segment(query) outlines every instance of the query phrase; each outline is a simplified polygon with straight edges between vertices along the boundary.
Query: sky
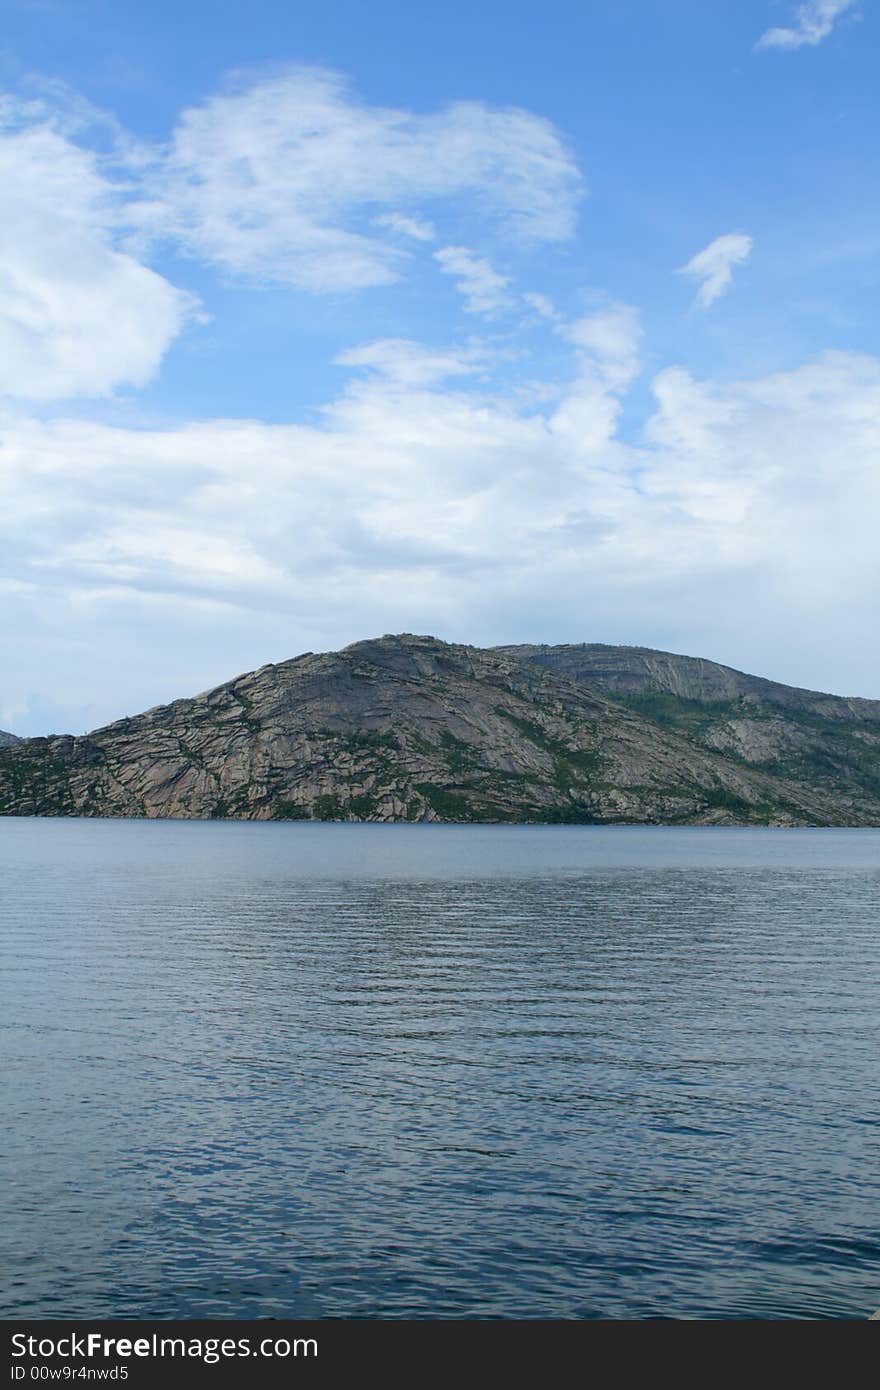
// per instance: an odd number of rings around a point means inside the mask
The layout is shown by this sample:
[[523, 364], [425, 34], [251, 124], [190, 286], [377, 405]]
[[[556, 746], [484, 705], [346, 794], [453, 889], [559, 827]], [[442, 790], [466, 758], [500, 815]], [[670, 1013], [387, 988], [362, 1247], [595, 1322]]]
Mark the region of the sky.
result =
[[129, 0], [1, 0], [0, 54], [0, 727], [20, 734], [77, 733], [295, 655], [402, 630], [469, 644], [623, 642], [702, 656], [792, 684], [880, 699], [880, 320], [877, 0], [474, 0], [227, 4]]

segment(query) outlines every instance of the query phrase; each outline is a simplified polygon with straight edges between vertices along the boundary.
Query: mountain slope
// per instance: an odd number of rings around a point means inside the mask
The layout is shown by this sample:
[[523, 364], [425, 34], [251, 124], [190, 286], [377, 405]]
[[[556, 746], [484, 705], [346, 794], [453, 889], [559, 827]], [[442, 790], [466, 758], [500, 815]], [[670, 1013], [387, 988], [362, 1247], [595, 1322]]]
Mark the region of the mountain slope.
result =
[[[586, 658], [559, 657], [563, 670], [552, 669], [551, 653], [587, 653], [587, 648], [482, 650], [404, 634], [355, 644], [338, 653], [309, 654], [241, 676], [202, 695], [151, 710], [80, 738], [31, 739], [0, 750], [0, 812], [7, 814], [335, 819], [678, 823], [880, 824], [880, 797], [850, 783], [821, 785], [760, 766], [726, 747], [714, 747], [703, 725], [689, 726], [635, 707], [647, 689], [624, 692], [589, 671]], [[687, 694], [697, 709], [711, 708]]]
[[0, 730], [0, 748], [13, 746], [21, 741], [18, 737], [10, 733]]
[[790, 686], [747, 674], [708, 660], [639, 647], [598, 644], [551, 645], [522, 645], [493, 648], [514, 658], [527, 659], [551, 671], [608, 692], [626, 695], [664, 693], [705, 704], [744, 700], [750, 708], [772, 709], [813, 714], [824, 718], [880, 724], [880, 700], [836, 696]]
[[642, 648], [584, 644], [567, 646], [522, 646], [497, 649], [571, 679], [595, 692], [603, 692], [701, 747], [777, 777], [810, 785], [823, 794], [851, 799], [865, 810], [880, 797], [880, 701], [841, 697], [793, 687], [743, 673], [711, 661]]

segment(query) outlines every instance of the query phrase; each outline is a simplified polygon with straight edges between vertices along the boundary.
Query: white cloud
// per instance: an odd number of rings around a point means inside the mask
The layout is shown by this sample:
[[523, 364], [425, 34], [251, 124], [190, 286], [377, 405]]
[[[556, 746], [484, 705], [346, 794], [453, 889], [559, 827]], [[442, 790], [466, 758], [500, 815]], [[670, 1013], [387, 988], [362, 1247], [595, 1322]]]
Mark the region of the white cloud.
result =
[[616, 303], [591, 315], [572, 321], [560, 330], [565, 337], [595, 362], [602, 376], [614, 390], [620, 391], [629, 386], [640, 371], [639, 348], [642, 332], [639, 315], [636, 309], [628, 305]]
[[448, 246], [435, 251], [434, 257], [444, 274], [455, 276], [457, 280], [457, 287], [464, 299], [466, 312], [492, 317], [510, 306], [511, 300], [508, 290], [509, 280], [495, 271], [488, 260], [476, 255], [466, 247]]
[[794, 50], [806, 45], [815, 46], [822, 42], [831, 33], [836, 21], [843, 13], [852, 9], [857, 0], [809, 0], [797, 8], [795, 14], [796, 21], [794, 27], [776, 27], [769, 29], [760, 37], [755, 46], [757, 50], [775, 48]]
[[692, 544], [710, 539], [716, 548], [716, 574], [731, 562], [754, 574], [781, 634], [798, 641], [790, 626], [799, 621], [807, 626], [802, 636], [835, 643], [834, 623], [856, 634], [856, 610], [866, 622], [868, 607], [877, 604], [880, 566], [872, 539], [880, 497], [880, 474], [875, 466], [880, 439], [880, 359], [834, 351], [797, 370], [731, 384], [699, 383], [681, 369], [664, 370], [653, 383], [659, 407], [648, 430], [653, 462], [642, 480], [651, 499], [670, 501], [691, 522]]
[[[655, 406], [643, 439], [621, 438], [625, 395], [641, 372], [639, 314], [613, 302], [570, 322], [540, 293], [516, 295], [507, 279], [467, 245], [444, 245], [433, 254], [439, 268], [456, 279], [469, 311], [489, 315], [524, 301], [550, 326], [566, 362], [543, 380], [511, 378], [529, 370], [527, 353], [495, 363], [485, 346], [444, 347], [388, 337], [348, 349], [336, 359], [352, 376], [309, 426], [211, 419], [165, 430], [116, 428], [79, 419], [33, 420], [22, 407], [0, 411], [0, 638], [17, 659], [3, 686], [5, 710], [41, 709], [32, 692], [69, 688], [70, 709], [90, 708], [90, 723], [204, 686], [260, 662], [386, 630], [430, 630], [462, 640], [627, 640], [682, 648], [815, 685], [817, 649], [826, 654], [829, 684], [880, 696], [880, 663], [863, 636], [873, 625], [880, 582], [875, 533], [880, 494], [880, 361], [843, 352], [765, 379], [716, 384], [671, 367], [654, 377]], [[477, 215], [505, 236], [551, 241], [569, 234], [579, 189], [576, 170], [553, 128], [528, 113], [463, 104], [429, 116], [359, 105], [337, 77], [300, 69], [261, 80], [186, 113], [167, 161], [132, 150], [117, 169], [76, 144], [75, 126], [50, 123], [42, 106], [14, 107], [0, 146], [5, 218], [0, 223], [0, 346], [7, 399], [98, 394], [150, 379], [190, 307], [186, 298], [136, 257], [129, 231], [167, 235], [232, 272], [322, 291], [376, 284], [402, 273], [445, 225], [451, 207], [466, 227]], [[698, 303], [711, 306], [752, 249], [748, 235], [719, 236], [682, 269], [699, 282]], [[788, 669], [779, 666], [779, 633], [785, 632]], [[162, 687], [156, 688], [155, 653], [162, 650]]]
[[120, 190], [101, 173], [97, 158], [52, 127], [39, 103], [19, 105], [6, 101], [2, 113], [7, 122], [0, 132], [0, 186], [4, 187], [0, 231], [0, 394], [42, 400], [65, 397], [106, 395], [118, 386], [142, 386], [154, 375], [167, 348], [181, 328], [194, 301], [128, 254], [116, 249], [120, 231]]
[[[45, 84], [35, 100], [0, 96], [0, 175], [5, 196], [0, 233], [0, 397], [41, 400], [108, 395], [118, 388], [144, 386], [156, 374], [166, 351], [197, 304], [143, 262], [155, 238], [165, 238], [222, 267], [261, 282], [279, 281], [316, 291], [350, 290], [394, 280], [411, 267], [415, 250], [437, 236], [421, 205], [443, 205], [466, 224], [476, 219], [513, 239], [548, 242], [570, 235], [581, 188], [579, 173], [551, 124], [527, 112], [462, 102], [429, 116], [359, 104], [339, 77], [320, 69], [294, 69], [252, 81], [183, 114], [168, 150], [136, 145], [115, 121], [58, 84]], [[447, 247], [437, 258], [445, 272], [456, 274], [469, 312], [492, 314], [506, 303], [505, 282], [484, 259], [461, 247]]]
[[[615, 432], [622, 383], [637, 370], [638, 320], [623, 306], [613, 306], [572, 327], [576, 370], [569, 386], [546, 382], [556, 400], [523, 406], [465, 377], [486, 360], [386, 341], [346, 353], [346, 365], [363, 368], [314, 426], [271, 426], [252, 421], [214, 421], [168, 430], [127, 430], [81, 421], [6, 417], [0, 461], [0, 554], [11, 581], [0, 615], [6, 647], [25, 653], [41, 625], [58, 626], [45, 640], [45, 689], [57, 687], [58, 671], [84, 663], [69, 697], [82, 706], [102, 681], [116, 693], [117, 713], [196, 688], [262, 661], [383, 631], [427, 630], [464, 640], [627, 640], [688, 650], [804, 683], [850, 684], [851, 693], [880, 694], [880, 662], [863, 633], [873, 630], [880, 588], [875, 522], [880, 504], [880, 360], [835, 353], [794, 371], [731, 383], [700, 382], [678, 368], [655, 378], [656, 405], [643, 443], [626, 445]], [[123, 671], [109, 665], [108, 630], [136, 631], [145, 655]], [[5, 681], [4, 700], [20, 707], [35, 684], [36, 655]], [[162, 646], [164, 687], [156, 691], [147, 655]]]
[[681, 268], [679, 273], [690, 275], [702, 282], [695, 301], [704, 309], [708, 309], [731, 284], [733, 267], [746, 261], [751, 253], [753, 242], [750, 236], [740, 233], [733, 233], [719, 236]]
[[375, 226], [385, 227], [404, 236], [410, 237], [418, 241], [432, 241], [436, 235], [434, 225], [426, 220], [390, 213], [374, 218]]
[[385, 339], [347, 350], [334, 359], [340, 365], [367, 368], [404, 385], [425, 385], [434, 384], [451, 377], [472, 374], [482, 355], [475, 351], [447, 351], [427, 348], [415, 342], [401, 339]]
[[549, 297], [539, 292], [525, 292], [522, 299], [542, 318], [549, 321], [562, 321], [562, 316], [556, 309]]
[[548, 421], [552, 434], [572, 461], [591, 459], [600, 451], [615, 448], [614, 438], [622, 408], [622, 396], [640, 372], [639, 345], [642, 332], [638, 312], [631, 306], [615, 303], [591, 315], [558, 325], [557, 331], [576, 348], [577, 373]]
[[297, 68], [249, 82], [182, 113], [166, 157], [138, 213], [145, 231], [178, 238], [196, 255], [260, 282], [278, 281], [313, 291], [353, 290], [397, 279], [406, 260], [395, 235], [403, 231], [420, 241], [429, 237], [424, 205], [464, 201], [470, 214], [489, 221], [501, 235], [531, 243], [560, 241], [571, 235], [582, 187], [578, 169], [551, 123], [517, 108], [494, 109], [477, 102], [459, 102], [431, 116], [359, 103], [340, 76], [318, 68]]

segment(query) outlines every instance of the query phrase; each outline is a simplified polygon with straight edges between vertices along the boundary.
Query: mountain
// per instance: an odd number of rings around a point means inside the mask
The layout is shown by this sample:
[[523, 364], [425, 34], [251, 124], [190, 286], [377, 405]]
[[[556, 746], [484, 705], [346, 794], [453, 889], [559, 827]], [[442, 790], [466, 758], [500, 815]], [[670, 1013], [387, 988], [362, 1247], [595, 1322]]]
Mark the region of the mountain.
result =
[[743, 700], [750, 711], [773, 709], [820, 716], [824, 718], [880, 725], [880, 700], [835, 696], [789, 686], [747, 674], [708, 660], [639, 647], [596, 644], [550, 646], [528, 645], [498, 647], [492, 649], [520, 659], [527, 659], [550, 670], [617, 695], [637, 697], [649, 694], [664, 694], [706, 705], [720, 705]]
[[585, 644], [577, 646], [523, 646], [498, 649], [610, 696], [664, 728], [687, 737], [691, 743], [777, 777], [811, 785], [823, 795], [853, 798], [852, 823], [862, 823], [860, 811], [872, 818], [871, 804], [880, 799], [880, 701], [836, 696], [787, 686], [705, 660], [641, 648]]
[[10, 733], [0, 730], [0, 748], [6, 747], [10, 747], [21, 741], [18, 737]]
[[788, 688], [699, 660], [635, 648], [584, 646], [479, 649], [406, 634], [352, 644], [338, 653], [308, 654], [246, 674], [194, 698], [175, 701], [78, 738], [67, 736], [23, 740], [0, 750], [0, 813], [10, 815], [140, 816], [200, 818], [496, 821], [683, 824], [880, 825], [880, 702], [841, 699]]

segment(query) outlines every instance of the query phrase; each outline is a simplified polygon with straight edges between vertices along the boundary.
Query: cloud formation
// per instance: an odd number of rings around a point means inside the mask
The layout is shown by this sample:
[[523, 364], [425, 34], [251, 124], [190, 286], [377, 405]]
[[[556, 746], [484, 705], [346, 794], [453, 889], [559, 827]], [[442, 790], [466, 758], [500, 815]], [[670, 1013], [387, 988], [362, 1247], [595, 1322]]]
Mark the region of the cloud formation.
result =
[[[552, 124], [525, 111], [460, 102], [430, 116], [358, 103], [341, 77], [318, 68], [297, 68], [239, 81], [235, 89], [184, 112], [167, 147], [135, 145], [113, 121], [63, 89], [51, 88], [49, 100], [0, 99], [0, 174], [5, 196], [0, 235], [0, 396], [40, 401], [102, 395], [148, 383], [198, 303], [146, 264], [151, 251], [163, 241], [254, 283], [283, 283], [315, 292], [350, 291], [393, 281], [412, 269], [415, 255], [437, 236], [422, 207], [453, 211], [491, 236], [521, 244], [554, 242], [570, 236], [582, 188], [579, 172]], [[482, 254], [449, 245], [436, 254], [442, 271], [456, 276], [468, 312], [491, 315], [506, 305], [505, 283]]]
[[[166, 654], [161, 691], [138, 665], [110, 677], [117, 701], [132, 708], [188, 689], [184, 667], [194, 643], [206, 645], [217, 680], [252, 662], [391, 630], [425, 630], [460, 639], [639, 640], [644, 635], [784, 677], [815, 658], [820, 641], [838, 685], [864, 646], [880, 594], [880, 569], [874, 532], [880, 497], [880, 361], [836, 352], [792, 372], [729, 383], [701, 381], [679, 368], [665, 369], [652, 380], [655, 405], [642, 441], [626, 444], [617, 432], [621, 399], [638, 369], [638, 320], [628, 306], [613, 306], [571, 326], [573, 372], [567, 382], [545, 381], [544, 405], [498, 392], [474, 376], [487, 362], [386, 339], [345, 354], [356, 374], [315, 425], [270, 426], [254, 421], [209, 421], [167, 430], [128, 430], [80, 420], [41, 421], [8, 414], [0, 460], [0, 583], [4, 642], [22, 645], [40, 621], [141, 633], [154, 623]], [[28, 691], [11, 672], [3, 690], [8, 709], [20, 708]], [[778, 640], [785, 626], [789, 670], [779, 668]]]
[[796, 21], [793, 27], [774, 27], [769, 29], [760, 37], [755, 46], [756, 50], [771, 49], [796, 50], [804, 46], [816, 46], [829, 36], [838, 18], [845, 12], [853, 9], [857, 0], [809, 0], [797, 8], [795, 14]]
[[406, 386], [426, 386], [445, 381], [452, 377], [472, 374], [483, 357], [476, 349], [458, 351], [427, 348], [416, 342], [402, 339], [383, 339], [344, 351], [334, 360], [340, 365], [365, 368]]
[[496, 272], [486, 258], [478, 256], [466, 247], [447, 245], [434, 253], [434, 258], [443, 273], [456, 277], [456, 285], [464, 300], [464, 306], [467, 312], [492, 317], [510, 306], [509, 280]]
[[[832, 353], [775, 376], [719, 383], [668, 365], [645, 383], [640, 312], [592, 292], [590, 313], [566, 311], [566, 277], [550, 267], [554, 299], [495, 270], [520, 264], [523, 245], [559, 242], [569, 235], [582, 188], [573, 160], [552, 125], [526, 112], [461, 102], [428, 116], [360, 103], [340, 78], [319, 70], [290, 69], [247, 80], [184, 113], [167, 147], [114, 149], [112, 162], [43, 109], [7, 107], [0, 156], [6, 205], [0, 235], [0, 640], [17, 658], [0, 691], [0, 726], [36, 732], [63, 674], [68, 719], [53, 705], [55, 726], [82, 727], [209, 684], [261, 662], [387, 630], [427, 630], [459, 641], [594, 640], [649, 642], [816, 684], [824, 660], [828, 685], [880, 695], [880, 665], [866, 642], [880, 595], [874, 528], [880, 496], [880, 361], [864, 355]], [[297, 424], [211, 418], [165, 428], [124, 428], [44, 403], [144, 384], [155, 372], [194, 304], [146, 262], [163, 242], [248, 283], [326, 292], [373, 286], [418, 272], [451, 276], [470, 315], [509, 315], [480, 339], [473, 317], [423, 343], [404, 337], [386, 301], [367, 329], [345, 309], [344, 350], [331, 346], [347, 384]], [[752, 238], [740, 232], [720, 236], [685, 265], [703, 309], [713, 305], [751, 251]]]
[[375, 225], [388, 228], [392, 231], [406, 237], [411, 237], [418, 241], [432, 241], [436, 235], [434, 226], [429, 221], [393, 213], [380, 215], [374, 219]]
[[184, 111], [139, 213], [145, 230], [181, 241], [193, 254], [255, 282], [279, 282], [315, 292], [349, 291], [390, 282], [402, 275], [407, 254], [399, 245], [399, 233], [424, 241], [434, 232], [423, 212], [440, 203], [466, 203], [472, 214], [508, 240], [531, 244], [561, 241], [571, 236], [583, 185], [577, 167], [551, 123], [520, 108], [495, 109], [478, 102], [458, 102], [430, 116], [360, 103], [340, 75], [317, 68], [295, 68], [260, 79], [241, 79], [230, 92]]
[[194, 306], [192, 298], [118, 247], [122, 230], [119, 188], [102, 173], [97, 157], [56, 128], [40, 109], [5, 103], [6, 126], [0, 129], [0, 184], [4, 189], [0, 228], [0, 394], [35, 400], [106, 395], [119, 386], [143, 386], [154, 376], [164, 354]]
[[731, 284], [733, 267], [746, 261], [751, 253], [753, 242], [750, 236], [740, 233], [731, 233], [718, 237], [696, 255], [684, 266], [680, 268], [679, 273], [689, 275], [701, 281], [695, 300], [701, 308], [708, 309]]
[[602, 378], [612, 390], [622, 391], [631, 385], [640, 371], [639, 348], [642, 332], [639, 314], [633, 306], [615, 302], [592, 314], [563, 325], [559, 331], [596, 365]]

